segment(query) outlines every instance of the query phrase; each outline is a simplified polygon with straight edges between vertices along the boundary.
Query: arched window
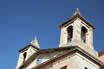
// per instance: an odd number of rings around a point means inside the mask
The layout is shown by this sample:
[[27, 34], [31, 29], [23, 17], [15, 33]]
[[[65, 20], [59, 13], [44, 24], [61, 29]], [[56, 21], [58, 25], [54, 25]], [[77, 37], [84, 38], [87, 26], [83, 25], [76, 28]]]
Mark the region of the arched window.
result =
[[42, 60], [42, 56], [39, 56], [37, 59], [36, 63], [39, 64], [40, 64]]
[[85, 44], [86, 42], [86, 37], [87, 29], [86, 28], [82, 26], [81, 31], [81, 39]]
[[73, 26], [69, 26], [67, 29], [68, 37], [67, 36], [68, 42], [72, 41], [73, 33]]
[[25, 62], [27, 54], [26, 51], [23, 55], [24, 59], [23, 62]]

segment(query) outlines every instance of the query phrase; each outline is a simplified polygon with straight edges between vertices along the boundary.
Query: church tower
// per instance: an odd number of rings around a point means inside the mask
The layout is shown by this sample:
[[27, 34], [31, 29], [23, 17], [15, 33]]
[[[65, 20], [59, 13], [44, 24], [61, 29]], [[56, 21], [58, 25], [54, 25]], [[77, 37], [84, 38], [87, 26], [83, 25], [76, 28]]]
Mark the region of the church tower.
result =
[[25, 61], [26, 61], [35, 53], [40, 49], [40, 47], [38, 43], [36, 36], [28, 45], [18, 51], [20, 52], [19, 58], [16, 69], [21, 69], [19, 67], [25, 63]]
[[93, 55], [97, 56], [97, 54], [94, 49], [93, 44], [93, 31], [95, 28], [95, 26], [94, 26], [88, 22], [85, 18], [81, 16], [81, 12], [80, 14], [78, 7], [72, 17], [63, 23], [64, 24], [59, 25], [59, 26], [61, 29], [61, 34], [59, 47], [74, 46], [78, 46], [88, 51], [92, 52]]
[[[59, 47], [57, 48], [40, 49], [40, 47], [36, 38], [36, 36], [29, 45], [26, 46], [20, 50], [19, 49], [20, 54], [18, 62], [16, 69], [103, 69], [104, 65], [104, 64], [101, 60], [103, 60], [103, 57], [104, 53], [102, 52], [100, 52], [98, 57], [98, 55], [97, 51], [95, 51], [93, 44], [93, 30], [96, 28], [86, 20], [80, 13], [78, 7], [72, 17], [59, 26], [61, 29], [61, 34]], [[99, 55], [100, 56], [100, 59], [99, 61]]]

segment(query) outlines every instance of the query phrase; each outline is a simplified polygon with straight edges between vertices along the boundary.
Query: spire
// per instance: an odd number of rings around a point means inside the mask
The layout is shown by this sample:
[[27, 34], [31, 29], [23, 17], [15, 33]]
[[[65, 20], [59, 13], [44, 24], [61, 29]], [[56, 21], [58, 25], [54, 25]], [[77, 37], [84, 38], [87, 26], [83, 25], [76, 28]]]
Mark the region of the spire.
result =
[[36, 47], [39, 48], [40, 48], [36, 35], [33, 40], [32, 40], [30, 44], [31, 44]]
[[77, 8], [74, 14], [74, 15], [79, 14], [80, 16], [80, 13], [79, 8]]

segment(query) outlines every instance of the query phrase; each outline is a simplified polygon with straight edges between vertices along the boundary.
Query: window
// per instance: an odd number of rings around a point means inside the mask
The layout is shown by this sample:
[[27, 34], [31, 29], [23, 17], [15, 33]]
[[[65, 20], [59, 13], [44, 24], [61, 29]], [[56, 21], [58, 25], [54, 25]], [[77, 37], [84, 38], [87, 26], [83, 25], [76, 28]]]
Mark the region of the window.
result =
[[42, 56], [39, 56], [37, 59], [36, 63], [39, 64], [40, 64], [42, 60]]
[[67, 69], [67, 66], [63, 66], [65, 67], [61, 67], [60, 69]]
[[86, 42], [86, 37], [87, 29], [84, 27], [82, 27], [81, 30], [81, 39], [85, 44]]
[[26, 51], [23, 55], [24, 59], [23, 62], [25, 62], [27, 54]]
[[85, 69], [88, 69], [86, 66]]
[[68, 34], [68, 38], [67, 36], [68, 42], [72, 41], [73, 31], [73, 27], [71, 26], [69, 26], [67, 30]]

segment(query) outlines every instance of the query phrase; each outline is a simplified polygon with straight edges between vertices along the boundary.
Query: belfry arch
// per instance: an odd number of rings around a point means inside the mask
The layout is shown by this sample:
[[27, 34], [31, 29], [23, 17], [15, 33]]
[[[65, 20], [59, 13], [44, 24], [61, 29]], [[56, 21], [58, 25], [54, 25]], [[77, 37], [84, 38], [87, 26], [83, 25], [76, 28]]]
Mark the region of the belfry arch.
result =
[[69, 26], [67, 29], [67, 34], [68, 34], [67, 38], [67, 42], [68, 42], [72, 41], [73, 33], [73, 26]]
[[81, 39], [85, 44], [86, 42], [87, 36], [87, 32], [88, 32], [86, 28], [83, 26], [81, 28]]
[[25, 62], [27, 54], [27, 53], [26, 51], [23, 55], [24, 60], [22, 61]]

